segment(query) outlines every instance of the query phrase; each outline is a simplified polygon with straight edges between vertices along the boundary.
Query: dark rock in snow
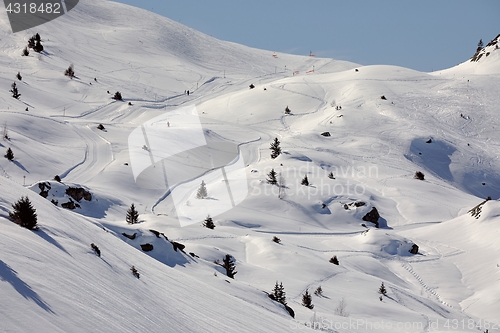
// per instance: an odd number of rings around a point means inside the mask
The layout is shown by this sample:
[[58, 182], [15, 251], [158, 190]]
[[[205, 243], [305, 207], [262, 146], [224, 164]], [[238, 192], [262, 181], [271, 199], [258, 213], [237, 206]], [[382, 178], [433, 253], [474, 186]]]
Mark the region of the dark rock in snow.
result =
[[379, 225], [378, 221], [380, 217], [380, 216], [376, 208], [374, 206], [371, 211], [365, 215], [362, 219], [364, 221], [370, 222], [374, 223], [377, 228], [379, 227]]
[[82, 198], [86, 200], [87, 201], [91, 201], [92, 199], [92, 194], [84, 189], [80, 187], [70, 187], [66, 189], [66, 194], [68, 195], [75, 200], [79, 202], [80, 202]]
[[132, 234], [134, 235], [129, 235], [125, 233], [122, 233], [123, 236], [127, 238], [132, 240], [136, 238], [137, 233]]
[[171, 244], [172, 244], [175, 251], [177, 252], [177, 248], [178, 249], [182, 252], [184, 252], [185, 245], [181, 244], [177, 242], [172, 241]]
[[152, 244], [148, 243], [144, 244], [141, 244], [141, 248], [144, 252], [148, 252], [153, 250], [153, 248], [154, 248]]
[[419, 249], [418, 245], [414, 244], [412, 245], [412, 249], [408, 251], [412, 254], [417, 254]]
[[152, 229], [148, 230], [153, 233], [158, 238], [160, 238], [160, 233], [157, 231]]

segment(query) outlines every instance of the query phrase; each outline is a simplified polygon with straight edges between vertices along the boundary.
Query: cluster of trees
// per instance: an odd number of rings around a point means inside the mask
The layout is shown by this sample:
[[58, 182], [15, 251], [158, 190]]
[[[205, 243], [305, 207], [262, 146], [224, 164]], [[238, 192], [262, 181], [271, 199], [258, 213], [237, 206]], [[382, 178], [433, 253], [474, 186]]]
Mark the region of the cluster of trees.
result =
[[24, 48], [22, 52], [22, 56], [28, 56], [29, 54], [29, 49], [33, 49], [36, 53], [41, 53], [44, 49], [43, 45], [41, 43], [41, 38], [38, 32], [36, 34], [29, 38], [27, 47]]

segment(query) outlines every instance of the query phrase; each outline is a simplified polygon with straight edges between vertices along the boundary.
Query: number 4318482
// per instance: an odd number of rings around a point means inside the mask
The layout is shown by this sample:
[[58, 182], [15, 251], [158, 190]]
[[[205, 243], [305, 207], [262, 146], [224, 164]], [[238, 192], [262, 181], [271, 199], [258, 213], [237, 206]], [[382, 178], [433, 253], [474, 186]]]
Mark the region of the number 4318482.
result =
[[9, 3], [6, 8], [7, 13], [12, 14], [61, 14], [61, 3], [52, 3], [48, 2], [46, 3], [37, 4], [35, 3]]

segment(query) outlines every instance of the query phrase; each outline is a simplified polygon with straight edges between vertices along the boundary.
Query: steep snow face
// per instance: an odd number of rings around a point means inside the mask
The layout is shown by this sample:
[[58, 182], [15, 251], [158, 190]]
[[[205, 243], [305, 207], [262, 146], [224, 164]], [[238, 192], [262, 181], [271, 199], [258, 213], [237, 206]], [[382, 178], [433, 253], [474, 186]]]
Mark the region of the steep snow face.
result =
[[[166, 246], [161, 248], [159, 241], [154, 245], [161, 250], [164, 264], [142, 253], [119, 239], [116, 234], [99, 223], [60, 209], [41, 197], [4, 178], [0, 178], [2, 193], [0, 200], [0, 215], [2, 257], [0, 261], [0, 295], [3, 301], [0, 311], [2, 330], [13, 332], [87, 332], [91, 331], [116, 332], [160, 331], [165, 329], [182, 332], [216, 332], [221, 330], [230, 331], [236, 327], [243, 332], [265, 331], [269, 327], [275, 326], [276, 331], [287, 332], [288, 319], [264, 294], [237, 282], [233, 282], [234, 287], [209, 272], [204, 273], [206, 277], [212, 276], [218, 286], [210, 286], [186, 274], [169, 267], [178, 264], [194, 264], [195, 260]], [[19, 195], [28, 195], [37, 211], [40, 230], [31, 231], [19, 227], [8, 220], [5, 215]], [[233, 289], [245, 289], [241, 294], [252, 293], [255, 300], [249, 303], [221, 291], [222, 287]], [[92, 242], [100, 248], [100, 257], [90, 248]], [[133, 276], [130, 270], [133, 265], [138, 270], [140, 279]], [[241, 308], [245, 308], [245, 316], [241, 315]]]
[[[0, 159], [0, 223], [2, 227], [0, 273], [0, 318], [8, 331], [104, 331], [144, 331], [217, 332], [221, 331], [256, 332], [302, 330], [312, 317], [331, 331], [350, 331], [333, 325], [350, 320], [364, 321], [356, 332], [372, 332], [368, 323], [395, 323], [411, 323], [410, 332], [447, 331], [446, 322], [492, 322], [500, 311], [496, 281], [498, 274], [495, 252], [497, 200], [500, 196], [498, 116], [499, 54], [488, 45], [489, 56], [446, 70], [427, 74], [395, 66], [363, 66], [335, 60], [277, 54], [220, 41], [152, 13], [107, 1], [87, 0], [61, 18], [23, 34], [10, 34], [4, 13], [0, 41], [0, 123], [8, 137], [0, 142], [0, 149], [12, 148], [15, 160]], [[214, 176], [216, 167], [193, 174], [202, 163], [194, 157], [175, 170], [175, 177], [196, 185], [204, 179], [209, 194], [205, 200], [188, 191], [177, 200], [164, 186], [163, 166], [151, 164], [161, 172], [146, 174], [140, 187], [134, 179], [128, 138], [131, 133], [158, 116], [166, 117], [182, 107], [196, 107], [206, 142], [223, 141], [238, 148], [241, 175], [249, 182], [234, 195], [249, 193], [237, 207], [228, 210], [226, 179]], [[23, 230], [6, 219], [13, 202], [28, 194], [39, 214], [40, 232]], [[85, 188], [93, 195], [90, 201], [84, 200], [71, 212], [62, 208], [68, 186]], [[201, 220], [181, 229], [177, 211], [213, 215], [215, 230], [204, 228]], [[277, 281], [284, 283], [289, 306], [295, 310], [295, 322], [282, 305], [266, 297]], [[29, 37], [39, 31], [45, 51], [41, 54], [20, 55]], [[316, 313], [300, 305], [305, 289], [312, 293], [321, 285], [325, 295], [312, 297]], [[220, 262], [227, 253], [235, 257], [237, 276], [230, 280]], [[125, 213], [133, 202], [140, 213], [139, 224], [126, 225]], [[479, 220], [465, 213], [489, 195], [495, 200], [485, 203]], [[281, 188], [265, 181], [272, 168], [284, 179]], [[269, 145], [277, 137], [283, 153], [272, 160]], [[375, 206], [380, 214], [378, 225], [363, 219]], [[22, 96], [15, 100], [8, 91], [15, 81]], [[41, 183], [50, 185], [46, 200], [39, 196]], [[62, 74], [73, 63], [76, 75], [72, 80]], [[379, 301], [378, 289], [383, 281], [389, 293]], [[348, 304], [343, 314], [336, 310], [343, 297]], [[138, 281], [129, 270], [133, 264], [141, 273]], [[91, 242], [100, 247], [101, 259], [90, 248]], [[419, 254], [408, 253], [414, 243], [419, 246]], [[416, 171], [424, 172], [424, 180], [413, 179]], [[125, 100], [110, 99], [117, 90]], [[146, 243], [154, 248], [145, 255], [142, 250]], [[336, 255], [340, 265], [328, 262]], [[300, 184], [306, 174], [310, 185]], [[168, 126], [177, 127], [173, 116]], [[468, 326], [462, 332], [478, 331]], [[59, 174], [61, 182], [51, 180]]]

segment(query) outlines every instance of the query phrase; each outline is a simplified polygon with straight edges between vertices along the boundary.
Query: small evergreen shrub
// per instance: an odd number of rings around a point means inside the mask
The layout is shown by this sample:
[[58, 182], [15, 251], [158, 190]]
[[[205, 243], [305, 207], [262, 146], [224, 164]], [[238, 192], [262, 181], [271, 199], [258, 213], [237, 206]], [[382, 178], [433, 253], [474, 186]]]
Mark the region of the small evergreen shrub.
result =
[[207, 217], [204, 221], [203, 226], [205, 227], [213, 230], [215, 227], [215, 225], [211, 216], [210, 218], [210, 215], [207, 215]]
[[16, 83], [15, 82], [11, 85], [11, 89], [12, 90], [8, 91], [12, 93], [12, 97], [16, 99], [20, 99], [19, 98], [21, 95], [18, 91]]
[[75, 74], [74, 69], [72, 64], [65, 70], [64, 75], [69, 77], [72, 78], [76, 75]]
[[96, 245], [93, 243], [91, 243], [90, 247], [91, 245], [91, 247], [94, 251], [99, 258], [101, 256], [101, 252], [97, 245]]
[[12, 161], [14, 158], [14, 154], [10, 147], [7, 150], [6, 155], [3, 156], [8, 159], [10, 161]]
[[331, 263], [337, 265], [339, 265], [339, 262], [337, 256], [332, 257], [329, 261]]
[[414, 178], [420, 180], [424, 180], [425, 176], [422, 172], [418, 171], [417, 171], [414, 176]]
[[133, 275], [139, 279], [140, 277], [140, 275], [136, 268], [133, 266], [132, 266], [130, 270], [131, 270]]
[[281, 239], [276, 236], [273, 236], [273, 237], [272, 241], [276, 243], [281, 244]]
[[382, 295], [385, 296], [387, 295], [387, 291], [385, 287], [383, 282], [382, 282], [380, 287], [379, 288], [378, 292]]
[[124, 100], [123, 99], [121, 93], [118, 91], [117, 91], [112, 98], [112, 99], [120, 101]]

